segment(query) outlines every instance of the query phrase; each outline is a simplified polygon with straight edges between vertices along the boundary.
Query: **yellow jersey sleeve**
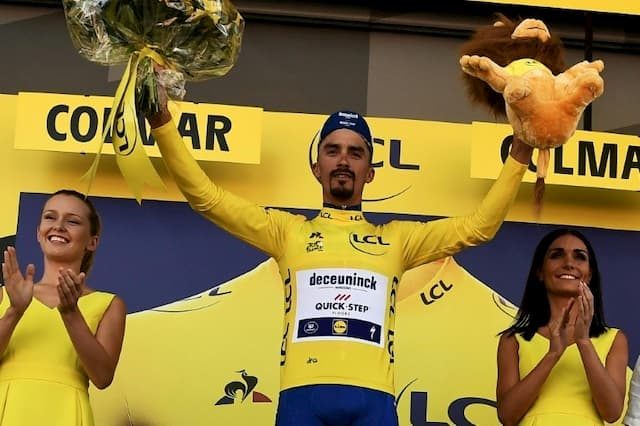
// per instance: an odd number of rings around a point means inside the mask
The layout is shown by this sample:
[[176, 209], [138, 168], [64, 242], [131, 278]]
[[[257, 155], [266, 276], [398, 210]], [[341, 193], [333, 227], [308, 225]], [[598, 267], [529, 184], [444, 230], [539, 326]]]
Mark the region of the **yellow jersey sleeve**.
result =
[[405, 234], [404, 258], [406, 270], [425, 263], [447, 256], [455, 254], [465, 247], [474, 246], [492, 239], [505, 219], [506, 215], [516, 196], [523, 176], [528, 167], [509, 156], [498, 178], [481, 203], [474, 212], [468, 215], [425, 222], [414, 222], [402, 221], [394, 222], [394, 226], [403, 228], [401, 232]]
[[280, 210], [264, 208], [241, 198], [217, 186], [204, 172], [186, 148], [178, 131], [173, 122], [169, 122], [151, 131], [158, 145], [164, 161], [183, 195], [194, 210], [226, 231], [250, 244], [276, 259], [281, 257], [286, 244], [287, 229], [290, 225], [305, 220], [303, 216], [291, 214]]

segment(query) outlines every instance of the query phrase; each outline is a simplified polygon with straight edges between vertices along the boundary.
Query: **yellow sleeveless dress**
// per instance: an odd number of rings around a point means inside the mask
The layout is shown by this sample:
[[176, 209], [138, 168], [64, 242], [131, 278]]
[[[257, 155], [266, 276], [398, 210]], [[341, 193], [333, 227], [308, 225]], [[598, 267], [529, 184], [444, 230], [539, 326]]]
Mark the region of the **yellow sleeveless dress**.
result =
[[[526, 426], [577, 426], [604, 425], [604, 421], [600, 417], [592, 401], [590, 389], [576, 343], [567, 348], [558, 362], [554, 367], [542, 387], [538, 398], [519, 424]], [[540, 361], [548, 351], [549, 339], [536, 333], [529, 342], [516, 333], [516, 338], [519, 345], [519, 367], [520, 377], [525, 377]], [[600, 360], [604, 363], [619, 329], [611, 328], [598, 337], [591, 339]]]
[[[93, 426], [94, 422], [88, 394], [88, 378], [83, 369], [57, 309], [48, 307], [38, 300], [34, 298], [16, 328], [0, 361], [0, 426]], [[90, 329], [94, 334], [103, 315], [115, 295], [102, 292], [93, 292], [81, 297], [77, 303]], [[0, 313], [4, 314], [10, 303], [7, 294], [3, 292]]]

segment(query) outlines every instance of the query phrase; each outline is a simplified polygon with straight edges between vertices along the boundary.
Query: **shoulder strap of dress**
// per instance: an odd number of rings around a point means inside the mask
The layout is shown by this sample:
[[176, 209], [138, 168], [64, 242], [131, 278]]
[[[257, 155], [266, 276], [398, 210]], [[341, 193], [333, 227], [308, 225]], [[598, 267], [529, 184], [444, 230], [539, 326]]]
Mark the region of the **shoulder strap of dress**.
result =
[[596, 345], [598, 350], [602, 350], [605, 354], [609, 352], [618, 333], [620, 329], [616, 328], [609, 328], [606, 332], [602, 334], [593, 340], [595, 345]]
[[78, 303], [83, 305], [82, 306], [86, 309], [98, 314], [100, 316], [102, 316], [115, 297], [115, 294], [106, 292], [96, 291], [92, 293], [87, 295], [80, 298]]

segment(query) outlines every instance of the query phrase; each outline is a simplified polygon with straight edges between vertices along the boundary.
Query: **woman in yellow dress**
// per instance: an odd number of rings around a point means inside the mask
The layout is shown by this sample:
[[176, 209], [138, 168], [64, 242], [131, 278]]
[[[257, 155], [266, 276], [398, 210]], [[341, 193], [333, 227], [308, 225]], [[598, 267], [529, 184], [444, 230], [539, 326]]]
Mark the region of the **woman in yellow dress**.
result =
[[34, 286], [35, 268], [33, 264], [28, 265], [24, 274], [21, 272], [15, 250], [12, 246], [5, 250], [2, 266], [4, 286], [0, 291], [0, 425], [20, 426], [65, 425], [92, 426], [94, 422], [88, 394], [89, 379], [97, 388], [105, 388], [111, 383], [119, 357], [124, 333], [126, 309], [122, 300], [115, 295], [94, 290], [87, 286], [86, 280], [99, 239], [100, 221], [95, 208], [83, 195], [74, 191], [62, 190], [52, 195], [44, 206], [36, 235], [44, 257], [44, 270], [41, 280]]
[[560, 229], [547, 234], [536, 247], [520, 307], [513, 325], [503, 332], [500, 338], [497, 357], [498, 364], [497, 395], [498, 417], [504, 425], [568, 426], [602, 425], [606, 422], [614, 422], [621, 416], [625, 398], [628, 343], [622, 331], [607, 326], [604, 319], [600, 279], [595, 253], [589, 241], [576, 230]]

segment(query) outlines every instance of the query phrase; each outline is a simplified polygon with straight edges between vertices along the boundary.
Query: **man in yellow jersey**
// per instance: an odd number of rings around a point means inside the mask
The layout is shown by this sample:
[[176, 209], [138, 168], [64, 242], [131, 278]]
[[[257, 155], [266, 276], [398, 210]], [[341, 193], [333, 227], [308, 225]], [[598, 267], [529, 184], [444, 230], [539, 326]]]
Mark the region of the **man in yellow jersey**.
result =
[[166, 108], [149, 118], [152, 132], [170, 172], [193, 209], [222, 228], [273, 257], [277, 262], [284, 286], [284, 325], [281, 349], [281, 390], [276, 418], [277, 426], [373, 426], [393, 426], [398, 424], [394, 398], [393, 368], [394, 360], [395, 309], [399, 281], [405, 270], [453, 254], [464, 248], [490, 240], [498, 230], [515, 196], [531, 155], [531, 148], [516, 140], [500, 175], [478, 208], [471, 215], [425, 222], [395, 221], [379, 226], [368, 223], [360, 209], [364, 186], [374, 179], [372, 137], [367, 123], [360, 114], [349, 111], [339, 111], [329, 116], [321, 129], [317, 162], [311, 167], [322, 188], [323, 207], [313, 220], [276, 209], [265, 209], [221, 189], [205, 175], [186, 148]]

